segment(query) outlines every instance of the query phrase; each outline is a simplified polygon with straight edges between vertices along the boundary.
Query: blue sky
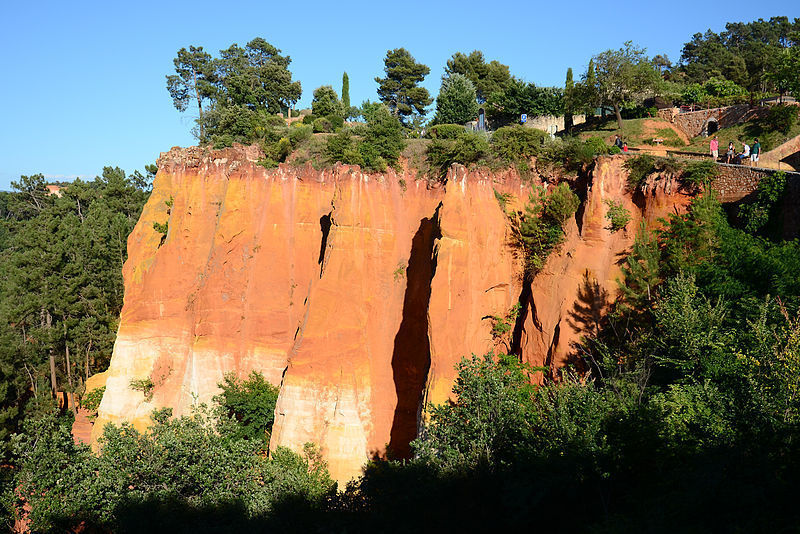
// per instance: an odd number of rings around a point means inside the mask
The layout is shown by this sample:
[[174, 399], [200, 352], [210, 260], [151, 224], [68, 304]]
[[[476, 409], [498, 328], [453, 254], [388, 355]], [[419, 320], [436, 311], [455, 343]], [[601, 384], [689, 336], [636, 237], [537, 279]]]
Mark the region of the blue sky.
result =
[[432, 69], [424, 85], [436, 95], [445, 62], [455, 51], [483, 50], [487, 58], [509, 64], [514, 75], [541, 85], [562, 85], [567, 67], [573, 67], [577, 77], [593, 54], [617, 46], [629, 39], [648, 49], [648, 54], [666, 53], [675, 62], [682, 46], [695, 32], [723, 29], [727, 21], [746, 21], [780, 15], [800, 17], [800, 4], [783, 0], [704, 2], [678, 0], [667, 3], [625, 2], [457, 1], [339, 2], [201, 2], [86, 2], [77, 0], [70, 2], [5, 2], [0, 28], [0, 110], [0, 191], [23, 174], [42, 173], [52, 179], [95, 176], [107, 165], [118, 166], [130, 172], [152, 162], [171, 146], [195, 144], [190, 132], [192, 116], [176, 111], [165, 88], [165, 76], [173, 70], [172, 60], [180, 47], [198, 44], [213, 54], [235, 42], [242, 45], [259, 35], [292, 57], [291, 72], [303, 83], [302, 107], [310, 104], [312, 89], [328, 83], [340, 91], [342, 71], [349, 72], [352, 103], [377, 98], [374, 77], [382, 74], [382, 59], [389, 48], [404, 47]]

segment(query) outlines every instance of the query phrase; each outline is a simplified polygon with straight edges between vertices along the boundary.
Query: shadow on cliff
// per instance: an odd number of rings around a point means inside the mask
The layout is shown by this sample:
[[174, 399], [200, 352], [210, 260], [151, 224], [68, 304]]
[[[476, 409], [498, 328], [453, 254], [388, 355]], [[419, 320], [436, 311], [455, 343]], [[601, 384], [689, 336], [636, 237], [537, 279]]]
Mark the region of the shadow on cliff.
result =
[[428, 312], [431, 293], [431, 284], [436, 268], [436, 260], [433, 253], [436, 240], [441, 236], [438, 225], [438, 217], [439, 207], [432, 217], [422, 219], [419, 228], [413, 238], [408, 264], [405, 272], [406, 284], [401, 324], [395, 338], [393, 354], [391, 363], [397, 399], [390, 436], [389, 450], [392, 456], [398, 458], [410, 458], [409, 443], [416, 438], [417, 434], [423, 394], [431, 362], [429, 335]]

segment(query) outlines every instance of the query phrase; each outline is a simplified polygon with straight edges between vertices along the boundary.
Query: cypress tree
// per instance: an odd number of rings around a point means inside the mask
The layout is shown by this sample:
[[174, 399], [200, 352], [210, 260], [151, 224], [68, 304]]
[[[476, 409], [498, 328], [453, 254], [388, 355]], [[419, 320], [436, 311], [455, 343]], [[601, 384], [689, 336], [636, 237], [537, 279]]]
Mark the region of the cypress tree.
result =
[[342, 83], [341, 100], [345, 116], [349, 115], [350, 106], [349, 85], [349, 79], [348, 75], [345, 71], [343, 74]]
[[572, 68], [571, 67], [567, 69], [564, 97], [564, 121], [565, 129], [568, 133], [571, 132], [573, 125], [573, 101], [574, 85]]

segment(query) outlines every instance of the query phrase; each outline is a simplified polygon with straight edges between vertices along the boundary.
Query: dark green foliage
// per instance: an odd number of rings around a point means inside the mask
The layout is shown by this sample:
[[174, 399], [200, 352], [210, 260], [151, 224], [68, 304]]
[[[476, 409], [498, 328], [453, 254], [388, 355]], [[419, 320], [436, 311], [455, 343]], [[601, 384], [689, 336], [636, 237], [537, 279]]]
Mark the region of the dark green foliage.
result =
[[513, 163], [524, 161], [539, 154], [543, 146], [548, 138], [548, 134], [540, 130], [519, 125], [500, 128], [493, 133], [491, 141], [491, 145], [493, 153], [504, 162]]
[[402, 134], [402, 127], [397, 119], [392, 116], [386, 107], [380, 104], [376, 105], [364, 103], [364, 111], [367, 122], [366, 127], [359, 130], [361, 135], [357, 136], [354, 130], [346, 129], [328, 139], [325, 151], [326, 155], [331, 162], [337, 161], [348, 164], [360, 165], [368, 172], [381, 172], [385, 170], [387, 165], [395, 165], [405, 145]]
[[476, 92], [473, 83], [465, 76], [456, 73], [443, 79], [439, 94], [436, 99], [436, 111], [433, 121], [438, 124], [464, 124], [477, 118], [478, 114], [478, 105], [476, 101]]
[[734, 82], [723, 78], [714, 77], [701, 84], [697, 83], [690, 84], [684, 88], [681, 99], [685, 104], [701, 103], [711, 107], [717, 107], [736, 104], [747, 100], [747, 90], [741, 87]]
[[644, 50], [634, 45], [631, 41], [627, 41], [622, 48], [615, 50], [608, 50], [594, 56], [591, 64], [594, 70], [591, 76], [595, 87], [588, 88], [590, 75], [588, 71], [583, 82], [587, 87], [587, 98], [596, 99], [601, 105], [613, 107], [618, 121], [618, 128], [623, 129], [621, 111], [623, 106], [632, 103], [640, 103], [643, 98], [654, 93], [661, 80], [660, 74], [651, 63]]
[[626, 227], [631, 218], [630, 212], [623, 206], [621, 201], [617, 201], [612, 199], [608, 199], [603, 202], [607, 205], [607, 211], [605, 217], [609, 222], [609, 227], [612, 232], [618, 231]]
[[314, 133], [328, 133], [333, 132], [333, 126], [331, 122], [328, 118], [324, 117], [320, 117], [313, 121], [313, 129]]
[[410, 118], [415, 114], [423, 117], [426, 113], [426, 108], [432, 101], [427, 90], [419, 85], [430, 72], [430, 68], [417, 62], [405, 48], [399, 48], [387, 51], [384, 61], [385, 78], [376, 77], [375, 81], [379, 84], [378, 93], [380, 99], [388, 108], [393, 115], [400, 120], [403, 125], [407, 125]]
[[82, 397], [80, 400], [81, 407], [88, 411], [90, 420], [94, 420], [96, 417], [98, 409], [106, 389], [106, 385], [101, 387], [93, 389]]
[[429, 167], [441, 176], [445, 175], [451, 165], [457, 163], [467, 166], [479, 162], [489, 154], [489, 145], [485, 136], [478, 133], [462, 131], [455, 139], [434, 139], [428, 147], [426, 153]]
[[786, 134], [790, 132], [797, 120], [798, 114], [798, 107], [790, 105], [777, 105], [770, 108], [769, 112], [764, 121], [765, 125], [769, 130], [776, 131]]
[[250, 440], [260, 445], [265, 451], [269, 445], [269, 439], [274, 419], [274, 412], [279, 389], [265, 380], [262, 374], [253, 371], [246, 380], [241, 380], [232, 374], [225, 375], [223, 383], [219, 385], [222, 389], [222, 393], [214, 399], [238, 424], [233, 432], [233, 438]]
[[588, 168], [592, 163], [596, 156], [608, 153], [608, 148], [602, 140], [597, 138], [591, 138], [583, 141], [576, 137], [568, 137], [563, 139], [558, 139], [546, 145], [539, 155], [539, 160], [543, 163], [561, 167], [565, 170], [573, 172]]
[[[123, 301], [122, 266], [127, 257], [126, 243], [148, 196], [151, 177], [138, 173], [128, 176], [118, 168], [106, 167], [101, 177], [89, 182], [77, 180], [62, 189], [60, 197], [48, 193], [43, 175], [25, 176], [11, 185], [15, 190], [6, 194], [0, 226], [0, 365], [0, 435], [3, 452], [10, 432], [15, 431], [28, 399], [27, 407], [31, 409], [51, 400], [49, 354], [55, 357], [57, 387], [63, 391], [79, 393], [86, 377], [107, 367], [114, 342]], [[68, 346], [70, 355], [69, 366], [66, 351]]]
[[530, 276], [535, 275], [543, 266], [549, 255], [563, 240], [564, 234], [563, 225], [567, 218], [573, 215], [579, 206], [579, 199], [566, 183], [561, 183], [548, 194], [543, 188], [538, 188], [535, 192], [530, 194], [529, 200], [522, 215], [514, 224], [515, 233], [519, 243], [524, 251], [526, 273]]
[[457, 74], [463, 75], [472, 82], [475, 88], [477, 100], [484, 103], [492, 93], [504, 93], [513, 80], [508, 67], [494, 60], [487, 63], [481, 51], [474, 50], [468, 55], [457, 51], [447, 62], [445, 69], [445, 78]]
[[456, 139], [466, 131], [464, 126], [460, 124], [438, 124], [431, 126], [428, 130], [428, 136], [432, 139]]
[[[275, 125], [270, 123], [271, 118], [294, 105], [301, 96], [300, 82], [293, 81], [288, 67], [292, 60], [262, 38], [254, 38], [243, 48], [236, 44], [220, 52], [220, 58], [213, 58], [200, 47], [190, 47], [189, 51], [181, 49], [174, 61], [177, 75], [167, 76], [167, 88], [177, 108], [184, 112], [190, 100], [196, 100], [199, 112], [197, 136], [201, 143], [209, 143], [216, 147], [230, 146], [232, 142], [250, 143], [262, 137], [260, 130]], [[207, 110], [202, 108], [205, 101], [211, 102]]]
[[519, 122], [521, 114], [526, 114], [531, 118], [546, 115], [560, 116], [564, 112], [563, 89], [550, 87], [538, 87], [532, 83], [527, 83], [513, 78], [504, 91], [492, 93], [488, 98], [487, 105], [487, 114], [500, 125], [504, 125]]
[[503, 355], [496, 356], [488, 354], [482, 357], [463, 358], [457, 367], [459, 374], [453, 387], [454, 403], [430, 407], [430, 420], [421, 436], [413, 445], [418, 456], [421, 460], [448, 470], [484, 468], [492, 468], [514, 456], [514, 450], [530, 432], [529, 425], [531, 402], [533, 389], [528, 380], [530, 370], [518, 363], [514, 358]]
[[349, 116], [351, 107], [349, 89], [349, 78], [346, 72], [343, 73], [342, 81], [341, 102], [344, 113]]
[[[775, 89], [786, 90], [787, 86], [781, 84], [781, 76], [774, 77], [770, 75], [781, 69], [777, 68], [790, 46], [797, 46], [797, 38], [792, 35], [800, 30], [797, 20], [793, 22], [783, 15], [765, 20], [760, 19], [746, 23], [727, 23], [724, 31], [717, 33], [710, 30], [695, 34], [690, 41], [684, 44], [681, 55], [681, 65], [680, 70], [690, 82], [702, 83], [711, 78], [722, 76], [751, 92], [766, 91], [765, 82], [770, 83]], [[794, 69], [794, 79], [798, 78]], [[791, 60], [788, 65], [791, 69]]]
[[755, 233], [767, 225], [779, 202], [783, 195], [786, 185], [786, 177], [785, 173], [779, 171], [765, 175], [759, 182], [757, 193], [757, 199], [753, 202], [743, 205], [739, 211], [739, 217], [745, 222], [744, 229], [751, 233]]
[[649, 174], [656, 171], [654, 164], [655, 158], [652, 156], [644, 154], [635, 156], [626, 160], [624, 166], [628, 172], [627, 182], [629, 190], [633, 191], [640, 188]]
[[656, 296], [655, 289], [661, 282], [660, 252], [655, 235], [649, 232], [644, 222], [642, 222], [637, 232], [635, 240], [630, 253], [626, 258], [621, 268], [624, 283], [618, 280], [620, 292], [620, 298], [617, 305], [617, 312], [623, 314], [630, 314], [650, 309]]
[[162, 530], [193, 532], [251, 530], [269, 525], [286, 505], [307, 515], [318, 508], [334, 487], [316, 448], [308, 445], [303, 457], [282, 448], [275, 451], [271, 459], [259, 454], [260, 442], [239, 438], [236, 421], [215, 415], [202, 407], [192, 415], [173, 419], [168, 409], [152, 412], [153, 423], [147, 433], [140, 433], [128, 424], [117, 427], [109, 424], [104, 430], [99, 456], [93, 455], [87, 446], [75, 444], [70, 433], [70, 420], [49, 414], [26, 422], [25, 432], [15, 440], [17, 468], [15, 483], [31, 507], [30, 518], [32, 531], [69, 530], [84, 522], [83, 528], [130, 532]]
[[[680, 177], [681, 181], [685, 184], [693, 186], [697, 188], [701, 187], [706, 188], [715, 180], [719, 172], [719, 169], [715, 162], [708, 160], [696, 161], [688, 163]], [[673, 171], [673, 173], [680, 171]]]
[[343, 106], [338, 97], [335, 91], [329, 84], [315, 89], [313, 93], [312, 108], [312, 114], [319, 117], [336, 116], [343, 117]]
[[329, 115], [325, 117], [330, 123], [333, 129], [333, 131], [337, 131], [343, 127], [344, 123], [344, 119], [339, 115]]

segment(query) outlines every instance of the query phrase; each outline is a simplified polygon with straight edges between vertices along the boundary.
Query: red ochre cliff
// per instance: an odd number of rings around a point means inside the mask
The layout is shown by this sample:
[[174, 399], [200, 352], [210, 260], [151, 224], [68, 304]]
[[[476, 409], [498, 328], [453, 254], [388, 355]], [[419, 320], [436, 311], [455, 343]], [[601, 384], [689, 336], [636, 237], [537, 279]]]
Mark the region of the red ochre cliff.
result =
[[[367, 458], [390, 450], [403, 456], [416, 434], [423, 404], [447, 400], [460, 357], [506, 349], [491, 337], [492, 316], [504, 316], [518, 301], [523, 305], [518, 327], [506, 343], [532, 365], [558, 367], [570, 359], [579, 338], [594, 328], [593, 320], [614, 297], [620, 259], [630, 247], [641, 217], [653, 220], [686, 203], [685, 196], [654, 187], [635, 204], [626, 190], [621, 157], [599, 159], [590, 177], [578, 184], [583, 204], [566, 228], [566, 241], [531, 284], [523, 284], [521, 259], [512, 245], [511, 228], [494, 192], [512, 194], [509, 209], [519, 208], [532, 189], [514, 172], [469, 171], [455, 165], [444, 182], [432, 184], [409, 173], [364, 174], [357, 168], [344, 166], [318, 171], [309, 166], [268, 170], [257, 165], [259, 150], [239, 146], [225, 150], [177, 149], [161, 155], [152, 194], [128, 243], [129, 257], [124, 267], [125, 300], [104, 396], [92, 434], [95, 441], [105, 423], [127, 420], [143, 430], [153, 408], [172, 407], [174, 415], [188, 414], [194, 405], [211, 401], [225, 372], [233, 372], [242, 377], [257, 369], [280, 389], [270, 447], [285, 446], [300, 451], [307, 442], [319, 443], [334, 478], [344, 482], [358, 475]], [[607, 230], [605, 199], [620, 200], [634, 215], [627, 232]], [[154, 223], [168, 224], [166, 235], [154, 229]]]

